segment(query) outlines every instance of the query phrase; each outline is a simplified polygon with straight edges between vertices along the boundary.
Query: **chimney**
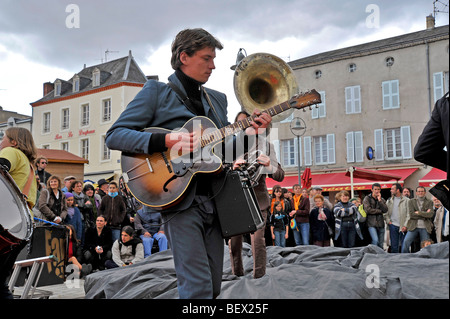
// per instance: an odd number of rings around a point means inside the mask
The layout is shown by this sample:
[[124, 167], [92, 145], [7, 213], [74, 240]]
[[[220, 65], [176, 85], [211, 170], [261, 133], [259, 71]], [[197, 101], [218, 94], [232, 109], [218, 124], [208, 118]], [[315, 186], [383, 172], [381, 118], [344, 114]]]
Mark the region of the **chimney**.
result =
[[54, 84], [50, 82], [45, 82], [43, 85], [43, 95], [45, 96], [50, 92], [54, 90]]
[[426, 17], [426, 29], [429, 30], [434, 29], [435, 25], [435, 19], [431, 13], [430, 15]]

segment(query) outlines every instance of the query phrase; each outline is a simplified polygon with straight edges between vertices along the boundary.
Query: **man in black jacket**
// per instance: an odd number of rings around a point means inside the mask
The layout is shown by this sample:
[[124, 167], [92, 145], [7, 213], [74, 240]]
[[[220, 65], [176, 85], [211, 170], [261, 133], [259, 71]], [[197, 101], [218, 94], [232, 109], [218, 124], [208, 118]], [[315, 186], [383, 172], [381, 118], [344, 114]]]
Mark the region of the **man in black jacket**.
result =
[[[435, 106], [430, 119], [419, 138], [414, 150], [414, 158], [418, 161], [425, 164], [439, 169], [443, 171], [447, 172], [447, 180], [440, 183], [430, 190], [430, 193], [440, 200], [443, 205], [448, 209], [450, 209], [449, 175], [450, 157], [449, 153], [450, 149], [449, 115], [449, 91], [443, 97], [436, 102]], [[443, 150], [445, 146], [447, 150]]]
[[47, 163], [48, 165], [48, 160], [44, 157], [40, 157], [36, 159], [35, 163], [37, 168], [35, 172], [39, 177], [40, 182], [44, 183], [46, 186], [48, 179], [53, 175], [46, 171]]
[[367, 224], [370, 235], [372, 239], [372, 244], [378, 246], [383, 249], [385, 230], [384, 214], [388, 212], [388, 208], [385, 200], [381, 196], [381, 185], [375, 182], [372, 186], [372, 193], [366, 196], [363, 201], [363, 205], [364, 209], [367, 214]]
[[[447, 181], [449, 178], [449, 173], [448, 168], [450, 164], [449, 148], [450, 146], [449, 142], [450, 138], [449, 127], [449, 92], [436, 102], [435, 106], [430, 119], [419, 138], [414, 150], [414, 158], [420, 162], [442, 170], [447, 172]], [[443, 150], [446, 146], [447, 151]]]
[[109, 183], [109, 190], [108, 195], [103, 197], [99, 209], [99, 214], [105, 216], [106, 221], [108, 225], [112, 231], [112, 235], [113, 242], [119, 239], [121, 234], [121, 230], [124, 225], [125, 227], [126, 215], [127, 211], [125, 202], [122, 196], [117, 192], [119, 191], [118, 186], [116, 182], [113, 181]]

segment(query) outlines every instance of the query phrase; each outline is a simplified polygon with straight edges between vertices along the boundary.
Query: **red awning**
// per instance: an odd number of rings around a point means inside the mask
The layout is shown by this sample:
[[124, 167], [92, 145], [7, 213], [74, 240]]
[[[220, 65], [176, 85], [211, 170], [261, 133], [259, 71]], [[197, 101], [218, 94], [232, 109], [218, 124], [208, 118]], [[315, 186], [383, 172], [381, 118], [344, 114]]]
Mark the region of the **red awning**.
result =
[[433, 187], [439, 182], [446, 179], [447, 177], [447, 173], [441, 170], [436, 168], [432, 168], [426, 175], [419, 180], [419, 185], [425, 187]]
[[[365, 169], [357, 167], [353, 167], [354, 171], [353, 172], [353, 177], [356, 178], [365, 179], [375, 181], [384, 181], [399, 180], [403, 177], [399, 175], [395, 175], [386, 173], [376, 170]], [[350, 171], [347, 171], [345, 175], [349, 177], [351, 176], [351, 175]]]
[[[406, 169], [384, 170], [373, 170], [372, 172], [380, 173], [380, 176], [389, 176], [398, 177], [398, 180], [394, 178], [388, 182], [382, 178], [378, 180], [369, 179], [354, 177], [353, 190], [370, 190], [373, 183], [380, 183], [382, 189], [389, 188], [396, 182], [403, 184], [406, 178], [419, 168], [404, 168]], [[324, 192], [331, 191], [351, 190], [351, 184], [350, 177], [346, 176], [346, 172], [338, 172], [340, 173], [317, 174], [312, 173], [312, 185], [322, 186]], [[279, 185], [290, 190], [294, 184], [298, 184], [298, 176], [286, 176], [282, 182], [277, 182], [269, 178], [266, 179], [267, 188], [270, 189], [275, 185]]]

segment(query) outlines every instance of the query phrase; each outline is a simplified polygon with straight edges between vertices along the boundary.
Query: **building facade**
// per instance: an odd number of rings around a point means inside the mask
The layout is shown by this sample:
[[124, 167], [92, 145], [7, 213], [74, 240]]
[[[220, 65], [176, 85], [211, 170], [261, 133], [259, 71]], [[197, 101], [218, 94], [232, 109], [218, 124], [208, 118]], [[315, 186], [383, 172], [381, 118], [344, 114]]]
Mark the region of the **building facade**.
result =
[[[321, 95], [322, 103], [306, 112], [297, 110], [288, 118], [272, 126], [277, 129], [277, 135], [273, 142], [278, 150], [279, 159], [288, 175], [284, 183], [287, 187], [298, 181], [297, 169], [299, 164], [303, 171], [307, 166], [312, 170], [312, 185], [320, 185], [332, 195], [342, 189], [350, 190], [351, 182], [346, 173], [350, 167], [360, 167], [398, 176], [398, 181], [411, 188], [415, 188], [420, 180], [430, 169], [414, 160], [413, 155], [415, 143], [429, 119], [436, 100], [440, 98], [449, 90], [449, 25], [440, 27], [431, 27], [426, 30], [320, 54], [297, 60], [289, 63], [297, 79], [301, 91], [316, 89]], [[306, 127], [301, 137], [297, 138], [289, 128], [295, 117], [299, 117], [305, 121]], [[354, 190], [368, 190], [373, 181], [355, 179], [353, 184]], [[384, 188], [388, 188], [395, 180], [389, 183], [384, 183]], [[297, 160], [300, 152], [300, 164]]]
[[19, 114], [17, 112], [4, 110], [0, 105], [0, 142], [4, 136], [4, 132], [10, 127], [22, 127], [27, 129], [31, 131], [32, 125], [32, 117], [27, 115]]
[[[128, 56], [90, 67], [85, 67], [68, 80], [57, 79], [52, 83], [44, 83], [44, 97], [32, 104], [33, 123], [32, 132], [38, 148], [64, 150], [79, 156], [89, 162], [85, 164], [84, 179], [95, 183], [101, 178], [118, 179], [121, 173], [120, 158], [120, 152], [110, 150], [106, 147], [105, 140], [106, 132], [129, 103], [142, 88], [147, 79], [130, 52]], [[74, 175], [67, 171], [67, 175]]]

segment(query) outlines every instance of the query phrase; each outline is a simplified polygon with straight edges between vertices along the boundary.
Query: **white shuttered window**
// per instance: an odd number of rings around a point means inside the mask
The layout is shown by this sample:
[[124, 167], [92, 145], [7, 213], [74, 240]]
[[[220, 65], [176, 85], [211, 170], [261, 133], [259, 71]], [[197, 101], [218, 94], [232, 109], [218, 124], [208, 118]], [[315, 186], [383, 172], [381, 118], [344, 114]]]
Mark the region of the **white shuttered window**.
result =
[[363, 135], [362, 131], [359, 131], [355, 132], [347, 132], [346, 134], [347, 150], [347, 161], [348, 163], [359, 162], [363, 162], [364, 160], [363, 145]]
[[360, 86], [352, 86], [350, 87], [346, 87], [345, 90], [346, 111], [346, 115], [347, 114], [361, 113], [361, 99]]
[[400, 107], [399, 83], [399, 81], [397, 80], [391, 80], [393, 81], [388, 81], [382, 82], [383, 105], [383, 109], [386, 110], [391, 109], [395, 109]]

